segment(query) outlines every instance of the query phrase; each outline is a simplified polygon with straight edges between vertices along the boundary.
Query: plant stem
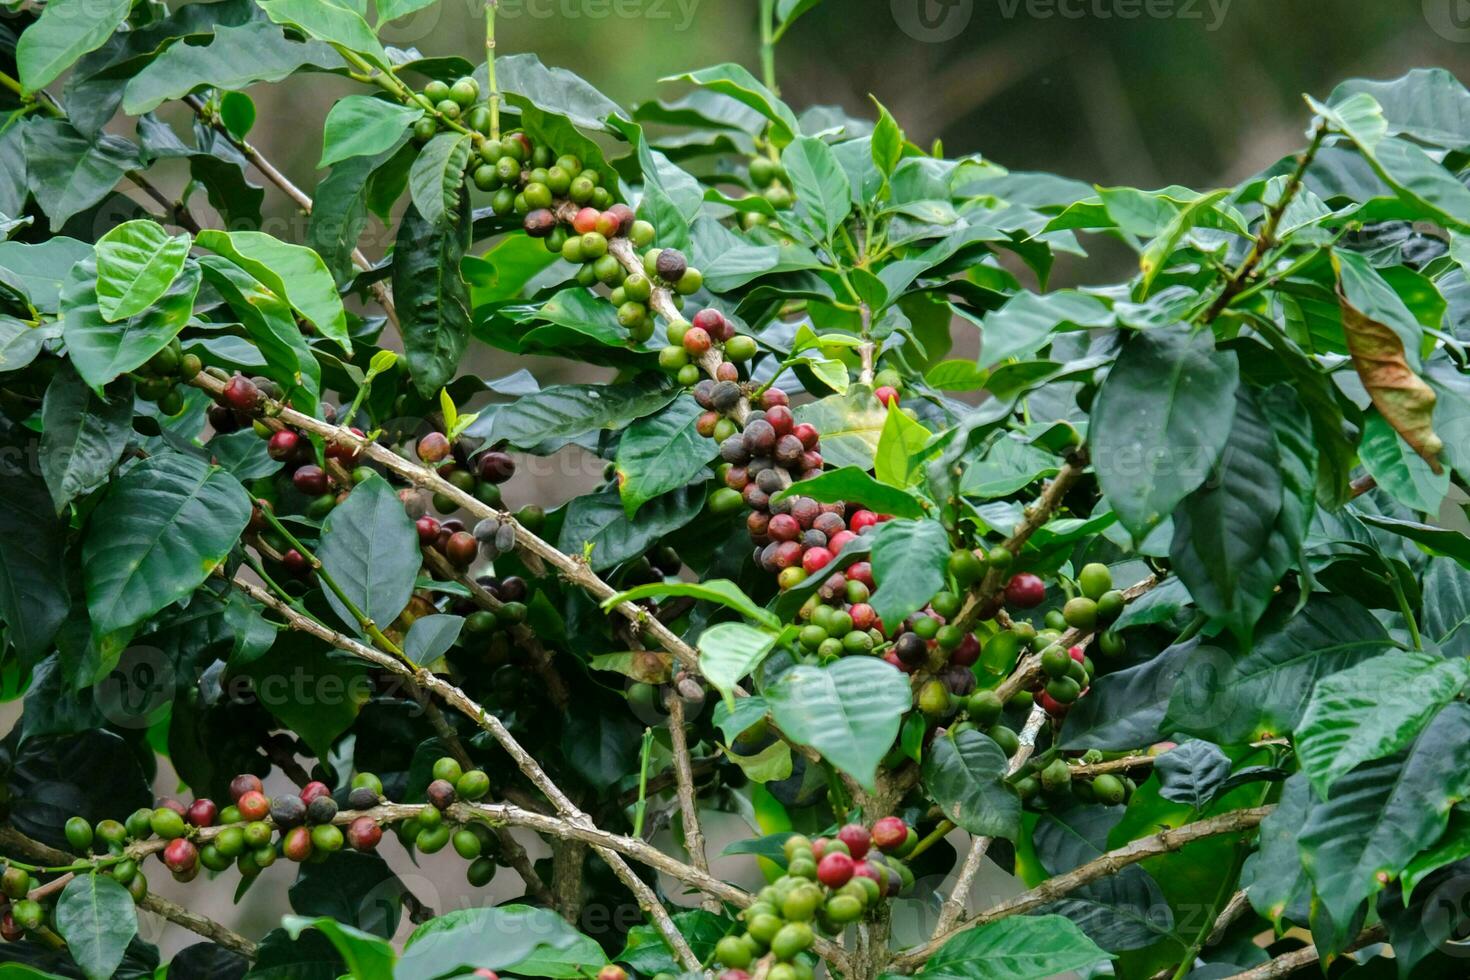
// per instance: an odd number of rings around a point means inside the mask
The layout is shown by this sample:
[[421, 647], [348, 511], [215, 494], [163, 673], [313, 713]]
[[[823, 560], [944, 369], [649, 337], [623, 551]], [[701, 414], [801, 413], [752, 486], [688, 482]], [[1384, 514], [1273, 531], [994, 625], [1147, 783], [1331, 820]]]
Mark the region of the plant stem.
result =
[[496, 46], [495, 29], [495, 18], [499, 0], [487, 0], [485, 13], [486, 21], [486, 37], [485, 41], [488, 97], [491, 122], [491, 139], [500, 139], [500, 109], [501, 97], [498, 86], [495, 63]]
[[779, 94], [776, 79], [775, 56], [774, 14], [775, 0], [761, 0], [760, 9], [760, 30], [761, 34], [760, 51], [763, 81], [766, 87], [774, 94]]
[[647, 806], [647, 795], [648, 773], [651, 751], [654, 739], [652, 728], [646, 728], [642, 738], [640, 757], [640, 767], [638, 799], [635, 805], [632, 834], [634, 838], [641, 839], [643, 835], [643, 828]]
[[1423, 651], [1422, 639], [1416, 619], [1410, 606], [1402, 584], [1396, 572], [1391, 566], [1387, 571], [1387, 582], [1394, 594], [1401, 613], [1405, 619], [1413, 646], [1416, 651]]
[[956, 825], [947, 819], [943, 819], [936, 825], [935, 829], [918, 842], [913, 849], [906, 857], [910, 862], [925, 852], [954, 830]]

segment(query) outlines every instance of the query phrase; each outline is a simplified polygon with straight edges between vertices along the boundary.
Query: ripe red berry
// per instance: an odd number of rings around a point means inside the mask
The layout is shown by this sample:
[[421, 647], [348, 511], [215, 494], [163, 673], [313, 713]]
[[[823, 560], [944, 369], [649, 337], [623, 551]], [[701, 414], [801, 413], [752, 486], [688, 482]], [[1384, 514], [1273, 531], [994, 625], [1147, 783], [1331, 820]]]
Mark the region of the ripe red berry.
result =
[[722, 337], [727, 321], [721, 312], [712, 308], [706, 308], [696, 313], [691, 322], [693, 326], [704, 330], [713, 337]]
[[610, 964], [601, 968], [597, 974], [596, 980], [628, 980], [628, 974], [622, 967], [612, 964]]
[[178, 838], [169, 842], [163, 852], [163, 861], [170, 871], [176, 874], [186, 874], [196, 868], [198, 861], [198, 851], [194, 844], [186, 838]]
[[382, 838], [382, 830], [372, 817], [365, 816], [355, 819], [348, 827], [346, 836], [349, 844], [355, 851], [369, 852], [375, 850]]
[[1045, 598], [1045, 585], [1039, 577], [1030, 573], [1019, 573], [1011, 578], [1005, 588], [1005, 597], [1007, 604], [1021, 608], [1033, 608], [1041, 604]]
[[602, 215], [596, 208], [584, 207], [577, 212], [573, 219], [573, 227], [580, 235], [595, 231], [598, 219]]
[[824, 885], [830, 888], [839, 888], [846, 884], [853, 877], [854, 861], [850, 855], [835, 851], [823, 856], [817, 868], [817, 878]]
[[263, 787], [260, 779], [252, 774], [239, 774], [231, 781], [229, 789], [232, 800], [238, 802], [248, 792], [260, 793]]
[[273, 433], [268, 442], [268, 455], [273, 459], [278, 461], [287, 459], [295, 453], [301, 440], [295, 431], [284, 429]]
[[320, 797], [331, 795], [331, 790], [326, 784], [320, 781], [311, 781], [302, 788], [299, 795], [303, 803], [309, 806], [311, 802]]
[[1079, 645], [1074, 645], [1069, 648], [1068, 653], [1074, 661], [1078, 663], [1083, 663], [1086, 658], [1085, 648]]
[[186, 814], [186, 821], [195, 827], [211, 827], [217, 818], [218, 808], [212, 800], [206, 799], [197, 799], [189, 807]]
[[779, 406], [785, 406], [789, 405], [789, 398], [783, 390], [772, 387], [763, 392], [761, 398], [761, 407], [768, 412], [773, 408]]
[[481, 479], [487, 482], [498, 485], [507, 481], [514, 475], [516, 468], [515, 460], [507, 453], [496, 450], [491, 450], [481, 455], [477, 461], [478, 471]]
[[747, 529], [753, 539], [760, 541], [768, 538], [769, 522], [771, 516], [757, 511], [752, 511], [747, 517]]
[[847, 544], [856, 539], [857, 535], [852, 532], [847, 530], [843, 530], [831, 536], [828, 543], [828, 548], [833, 554], [840, 553]]
[[452, 563], [461, 568], [467, 568], [473, 563], [478, 553], [479, 547], [478, 542], [470, 532], [461, 531], [451, 534], [444, 548], [445, 557]]
[[451, 446], [446, 436], [439, 432], [430, 432], [421, 437], [417, 444], [417, 454], [423, 463], [434, 464], [440, 462], [449, 456], [451, 451]]
[[891, 853], [903, 845], [908, 835], [908, 828], [906, 824], [900, 817], [890, 816], [877, 820], [872, 829], [872, 841], [878, 848], [886, 853]]
[[475, 970], [473, 976], [482, 980], [499, 980], [498, 974], [491, 969], [482, 967]]
[[799, 438], [806, 450], [815, 450], [819, 442], [820, 434], [816, 427], [809, 423], [798, 423], [793, 428], [791, 433]]
[[721, 417], [717, 412], [711, 410], [703, 413], [697, 418], [695, 427], [698, 434], [706, 438], [711, 438], [718, 423]]
[[[795, 424], [793, 416], [789, 408], [784, 405], [776, 405], [766, 410], [766, 420], [773, 428], [778, 436], [783, 436], [791, 433]], [[803, 444], [801, 450], [806, 449]]]
[[893, 649], [889, 649], [883, 656], [884, 661], [896, 668], [906, 673], [913, 673], [917, 668], [904, 664]]
[[626, 204], [618, 203], [608, 208], [604, 213], [615, 217], [618, 222], [616, 234], [621, 235], [627, 234], [636, 218], [636, 214], [633, 209]]
[[1063, 717], [1066, 714], [1068, 706], [1057, 701], [1044, 691], [1038, 695], [1037, 701], [1050, 717], [1057, 718]]
[[796, 519], [789, 514], [776, 514], [771, 517], [766, 532], [773, 540], [782, 541], [794, 541], [801, 533], [801, 529]]
[[739, 370], [736, 365], [728, 361], [723, 361], [716, 367], [715, 376], [718, 381], [725, 381], [734, 382], [739, 380]]
[[712, 341], [709, 333], [702, 328], [691, 326], [685, 333], [682, 343], [684, 350], [694, 357], [704, 354], [710, 349]]
[[593, 230], [607, 238], [615, 237], [620, 229], [621, 221], [618, 215], [605, 210], [598, 215]]
[[270, 800], [258, 789], [245, 791], [237, 798], [236, 805], [240, 812], [243, 819], [247, 821], [264, 820], [270, 813]]
[[814, 547], [807, 550], [802, 556], [802, 567], [810, 574], [814, 574], [832, 561], [834, 555], [826, 548]]
[[432, 516], [426, 515], [419, 518], [415, 524], [421, 546], [427, 547], [433, 545], [439, 536], [441, 529], [441, 523]]
[[897, 390], [890, 386], [883, 386], [876, 389], [874, 394], [879, 403], [889, 407], [897, 404], [899, 399], [899, 394]]
[[849, 526], [852, 531], [859, 534], [865, 527], [874, 526], [879, 523], [878, 517], [874, 512], [867, 510], [859, 510], [849, 519]]
[[296, 549], [292, 548], [287, 550], [282, 556], [282, 563], [288, 572], [297, 577], [305, 577], [311, 570], [310, 562]]
[[298, 468], [292, 475], [292, 481], [297, 490], [307, 496], [320, 496], [329, 490], [330, 482], [327, 474], [322, 468], [313, 464], [308, 464]]
[[282, 839], [282, 851], [285, 857], [294, 862], [300, 863], [306, 861], [312, 854], [312, 840], [310, 827], [302, 826], [296, 826], [287, 831]]
[[871, 562], [861, 561], [853, 564], [847, 571], [847, 578], [851, 581], [860, 581], [871, 590], [877, 587], [873, 577]]
[[848, 610], [848, 614], [852, 617], [854, 629], [866, 630], [872, 627], [876, 620], [876, 612], [869, 603], [855, 603]]
[[237, 410], [248, 412], [257, 408], [261, 399], [260, 389], [249, 378], [236, 374], [224, 387], [222, 397], [228, 405]]
[[165, 799], [161, 799], [157, 801], [156, 808], [164, 808], [172, 810], [181, 816], [187, 816], [187, 807], [178, 800], [169, 798]]
[[848, 824], [840, 829], [837, 836], [848, 848], [849, 852], [854, 859], [862, 859], [868, 852], [871, 841], [871, 836], [868, 829], [858, 824]]
[[777, 568], [784, 569], [794, 567], [801, 563], [804, 558], [801, 543], [794, 541], [787, 541], [778, 543], [774, 556], [774, 562]]
[[978, 661], [982, 649], [980, 643], [972, 633], [967, 633], [961, 643], [951, 654], [949, 663], [963, 667], [971, 667]]

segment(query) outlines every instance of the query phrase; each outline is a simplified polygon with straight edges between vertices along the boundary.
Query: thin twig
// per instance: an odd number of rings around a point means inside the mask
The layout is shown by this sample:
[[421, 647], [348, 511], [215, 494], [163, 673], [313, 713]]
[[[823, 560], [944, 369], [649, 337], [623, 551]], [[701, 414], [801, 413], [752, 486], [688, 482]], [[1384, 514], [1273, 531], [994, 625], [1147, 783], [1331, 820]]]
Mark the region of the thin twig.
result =
[[923, 964], [953, 936], [966, 929], [1030, 911], [1049, 903], [1093, 881], [1116, 873], [1123, 868], [1162, 854], [1170, 853], [1196, 841], [1220, 835], [1252, 831], [1274, 809], [1271, 805], [1233, 811], [1134, 840], [1068, 872], [1049, 878], [1034, 888], [1001, 902], [921, 944], [899, 953], [890, 964], [891, 969], [908, 972]]
[[[677, 785], [677, 795], [682, 818], [685, 848], [694, 867], [707, 873], [709, 869], [705, 841], [699, 818], [688, 740], [685, 730], [685, 716], [683, 700], [676, 688], [670, 687], [666, 701], [669, 714], [668, 721]], [[708, 911], [719, 912], [719, 902], [708, 897], [704, 904]]]
[[[1225, 980], [1279, 980], [1318, 962], [1321, 957], [1315, 946], [1308, 946], [1278, 956], [1264, 964], [1230, 976]], [[1359, 934], [1343, 952], [1350, 952], [1372, 944], [1384, 942], [1387, 938], [1387, 929], [1383, 923], [1378, 923]]]

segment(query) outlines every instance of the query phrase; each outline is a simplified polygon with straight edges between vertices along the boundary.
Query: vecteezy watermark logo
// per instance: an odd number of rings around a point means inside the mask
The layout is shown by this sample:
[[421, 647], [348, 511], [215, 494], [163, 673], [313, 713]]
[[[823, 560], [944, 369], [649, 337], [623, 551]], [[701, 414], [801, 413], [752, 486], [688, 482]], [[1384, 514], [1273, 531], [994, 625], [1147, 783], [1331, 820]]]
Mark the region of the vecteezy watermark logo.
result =
[[1010, 20], [1020, 15], [1037, 20], [1057, 18], [1068, 20], [1136, 20], [1142, 18], [1157, 20], [1201, 21], [1209, 32], [1217, 31], [1224, 23], [1233, 0], [996, 0], [1003, 18]]
[[1459, 43], [1470, 43], [1470, 0], [1423, 0], [1423, 11], [1426, 22], [1434, 32], [1444, 39]]
[[116, 666], [94, 688], [95, 703], [104, 717], [115, 726], [126, 729], [145, 729], [159, 721], [172, 702], [175, 686], [175, 674], [172, 661], [162, 650], [148, 646], [131, 646], [123, 652]]
[[974, 0], [890, 0], [890, 8], [894, 21], [903, 32], [918, 41], [929, 43], [942, 43], [954, 39], [969, 25], [974, 12]]

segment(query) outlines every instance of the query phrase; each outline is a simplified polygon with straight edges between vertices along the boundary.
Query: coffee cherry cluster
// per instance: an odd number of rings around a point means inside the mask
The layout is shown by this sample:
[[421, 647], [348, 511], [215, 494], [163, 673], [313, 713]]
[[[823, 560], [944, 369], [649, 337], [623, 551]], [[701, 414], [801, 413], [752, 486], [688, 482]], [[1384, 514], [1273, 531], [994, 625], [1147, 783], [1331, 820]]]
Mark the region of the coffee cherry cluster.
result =
[[794, 204], [794, 197], [787, 174], [780, 163], [767, 157], [758, 156], [751, 159], [748, 170], [751, 184], [772, 207], [778, 211], [790, 209]]
[[[1013, 778], [1013, 785], [1024, 802], [1040, 805], [1060, 805], [1074, 798], [1081, 804], [1124, 805], [1138, 787], [1131, 778], [1110, 773], [1100, 773], [1089, 778], [1079, 776], [1067, 759], [1057, 756], [1039, 766], [1035, 761], [1023, 767]], [[1083, 754], [1078, 761], [1084, 765], [1096, 765], [1104, 760], [1104, 754], [1095, 748]]]
[[[187, 805], [172, 799], [160, 800], [156, 807], [138, 809], [124, 821], [102, 820], [94, 827], [79, 815], [68, 820], [64, 831], [71, 849], [84, 856], [100, 855], [99, 870], [123, 884], [138, 901], [148, 893], [147, 880], [135, 856], [155, 852], [174, 879], [191, 882], [202, 869], [218, 873], [235, 866], [245, 877], [253, 877], [282, 857], [297, 863], [319, 863], [345, 847], [361, 852], [374, 852], [380, 843], [387, 818], [368, 812], [385, 802], [381, 781], [372, 773], [358, 773], [343, 795], [344, 814], [327, 784], [313, 780], [298, 792], [266, 797], [259, 777], [242, 773], [230, 782], [231, 804], [220, 809], [211, 799], [199, 798]], [[488, 826], [476, 821], [452, 827], [444, 813], [455, 801], [478, 801], [490, 792], [490, 778], [482, 769], [463, 770], [453, 758], [441, 758], [434, 764], [427, 805], [393, 827], [404, 845], [431, 854], [450, 844], [471, 864], [467, 876], [472, 883], [483, 886], [495, 873], [496, 836]], [[21, 898], [35, 886], [20, 869], [10, 868], [0, 882], [7, 896], [16, 891]], [[161, 849], [137, 846], [154, 839], [165, 842]], [[29, 908], [15, 921], [30, 921]]]
[[898, 371], [891, 369], [885, 369], [875, 374], [873, 382], [873, 393], [876, 400], [886, 407], [893, 407], [897, 405], [900, 399], [903, 387], [903, 379]]
[[9, 942], [19, 942], [28, 933], [40, 936], [49, 932], [49, 911], [41, 902], [28, 898], [29, 893], [40, 887], [40, 881], [21, 868], [9, 865], [0, 876], [0, 937]]
[[900, 818], [890, 817], [877, 821], [871, 829], [854, 823], [843, 827], [833, 837], [814, 840], [795, 834], [783, 844], [787, 865], [786, 874], [758, 892], [752, 905], [740, 914], [746, 930], [742, 934], [725, 936], [716, 946], [715, 958], [724, 968], [720, 980], [748, 980], [753, 963], [768, 954], [774, 961], [766, 975], [773, 980], [810, 980], [814, 961], [808, 951], [819, 934], [834, 935], [878, 908], [879, 903], [913, 886], [913, 876], [901, 858], [917, 844], [917, 835]]
[[[681, 384], [688, 386], [700, 384], [701, 375], [698, 361], [713, 349], [722, 352], [722, 358], [716, 367], [713, 382], [738, 382], [740, 375], [738, 365], [750, 361], [759, 349], [754, 338], [737, 333], [735, 325], [719, 310], [708, 308], [698, 312], [691, 322], [680, 320], [669, 325], [667, 332], [669, 345], [661, 350], [659, 357], [660, 367], [674, 373]], [[719, 413], [713, 411], [712, 386], [704, 386], [700, 404], [713, 412], [701, 420], [700, 433], [712, 438]]]
[[139, 398], [156, 403], [161, 413], [167, 416], [177, 416], [184, 408], [184, 399], [180, 385], [193, 380], [203, 368], [200, 360], [195, 354], [184, 354], [179, 342], [176, 338], [131, 374], [136, 384], [136, 393]]

